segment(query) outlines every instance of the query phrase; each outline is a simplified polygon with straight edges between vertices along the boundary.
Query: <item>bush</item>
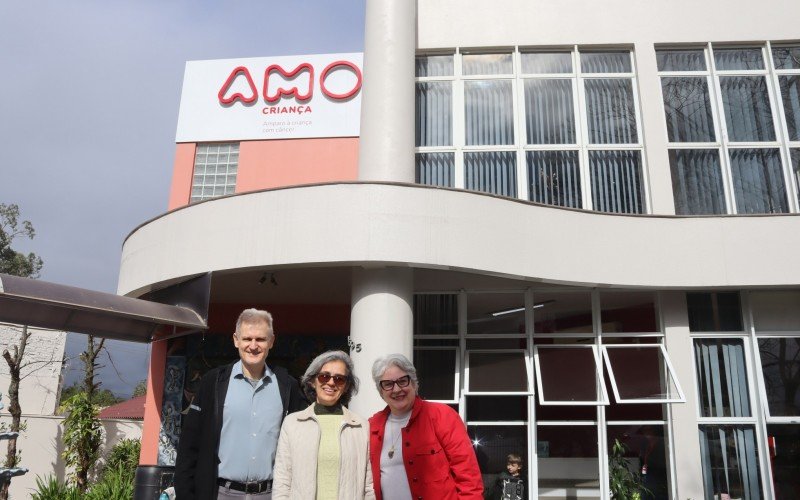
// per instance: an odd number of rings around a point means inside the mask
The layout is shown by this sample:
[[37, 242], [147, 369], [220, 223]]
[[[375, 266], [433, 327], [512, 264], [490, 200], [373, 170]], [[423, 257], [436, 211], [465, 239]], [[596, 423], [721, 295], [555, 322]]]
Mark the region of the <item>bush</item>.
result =
[[101, 474], [101, 480], [109, 473], [117, 469], [121, 469], [130, 475], [132, 481], [138, 465], [141, 446], [140, 441], [133, 439], [123, 439], [113, 446], [108, 455]]
[[45, 478], [36, 476], [36, 490], [32, 495], [32, 500], [81, 500], [82, 496], [76, 488], [65, 483], [61, 483], [56, 477], [49, 475]]
[[90, 487], [84, 497], [87, 500], [129, 500], [133, 498], [134, 490], [134, 474], [132, 474], [122, 466], [117, 466], [113, 468], [107, 468], [104, 472], [102, 480]]

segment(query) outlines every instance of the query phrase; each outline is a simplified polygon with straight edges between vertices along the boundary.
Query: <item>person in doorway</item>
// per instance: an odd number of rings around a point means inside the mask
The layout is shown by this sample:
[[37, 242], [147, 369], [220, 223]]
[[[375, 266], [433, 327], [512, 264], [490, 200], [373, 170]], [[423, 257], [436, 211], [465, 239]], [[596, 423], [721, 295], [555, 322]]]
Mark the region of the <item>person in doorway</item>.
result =
[[359, 380], [353, 373], [353, 364], [350, 357], [342, 351], [328, 351], [318, 356], [311, 362], [301, 380], [301, 385], [306, 394], [314, 403], [306, 409], [287, 416], [281, 430], [274, 469], [273, 500], [375, 500], [368, 454], [369, 430], [367, 421], [349, 410], [347, 406], [352, 396], [358, 392]]
[[370, 455], [376, 500], [408, 500], [420, 498], [442, 500], [483, 500], [483, 486], [479, 466], [464, 424], [457, 413], [447, 405], [425, 401], [417, 396], [419, 384], [415, 367], [403, 354], [391, 354], [375, 360], [372, 375], [382, 399], [387, 403], [387, 407], [370, 418]]
[[526, 498], [525, 494], [525, 481], [523, 473], [523, 465], [521, 456], [515, 453], [507, 454], [506, 465], [506, 472], [502, 472], [497, 479], [495, 483], [492, 500], [523, 500]]
[[175, 495], [182, 500], [271, 500], [271, 495], [274, 463], [280, 427], [285, 415], [305, 407], [307, 403], [296, 381], [283, 368], [267, 366], [266, 359], [275, 339], [272, 315], [266, 311], [246, 308], [239, 316], [232, 339], [241, 359], [232, 364], [214, 369], [203, 376], [194, 401], [185, 417], [179, 444], [175, 468]]

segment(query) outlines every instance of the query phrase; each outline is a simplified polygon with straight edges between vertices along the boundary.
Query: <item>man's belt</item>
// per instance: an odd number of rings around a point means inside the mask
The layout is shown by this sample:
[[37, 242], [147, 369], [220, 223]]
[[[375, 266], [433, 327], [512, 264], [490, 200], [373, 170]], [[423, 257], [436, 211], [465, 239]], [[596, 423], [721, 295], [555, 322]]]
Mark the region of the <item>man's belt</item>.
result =
[[271, 492], [273, 480], [256, 481], [243, 483], [222, 478], [218, 478], [218, 485], [234, 490], [248, 494], [256, 494], [260, 493]]

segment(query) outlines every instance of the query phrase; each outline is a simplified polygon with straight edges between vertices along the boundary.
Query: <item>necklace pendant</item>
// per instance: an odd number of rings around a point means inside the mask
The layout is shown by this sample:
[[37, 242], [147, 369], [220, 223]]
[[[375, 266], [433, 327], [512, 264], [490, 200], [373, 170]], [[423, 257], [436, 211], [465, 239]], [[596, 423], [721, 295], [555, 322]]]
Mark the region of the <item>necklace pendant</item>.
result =
[[394, 454], [394, 447], [393, 447], [389, 449], [388, 454], [388, 458], [391, 459], [393, 458]]

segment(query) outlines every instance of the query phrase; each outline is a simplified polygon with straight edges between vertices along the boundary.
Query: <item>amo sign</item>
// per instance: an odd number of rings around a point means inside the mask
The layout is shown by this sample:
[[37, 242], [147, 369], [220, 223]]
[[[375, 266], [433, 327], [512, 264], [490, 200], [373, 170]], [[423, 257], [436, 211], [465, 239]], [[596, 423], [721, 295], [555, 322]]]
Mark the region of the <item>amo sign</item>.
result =
[[359, 133], [363, 57], [361, 53], [347, 53], [200, 61], [191, 61], [186, 64], [176, 138], [176, 142], [195, 142], [332, 137], [357, 137]]

